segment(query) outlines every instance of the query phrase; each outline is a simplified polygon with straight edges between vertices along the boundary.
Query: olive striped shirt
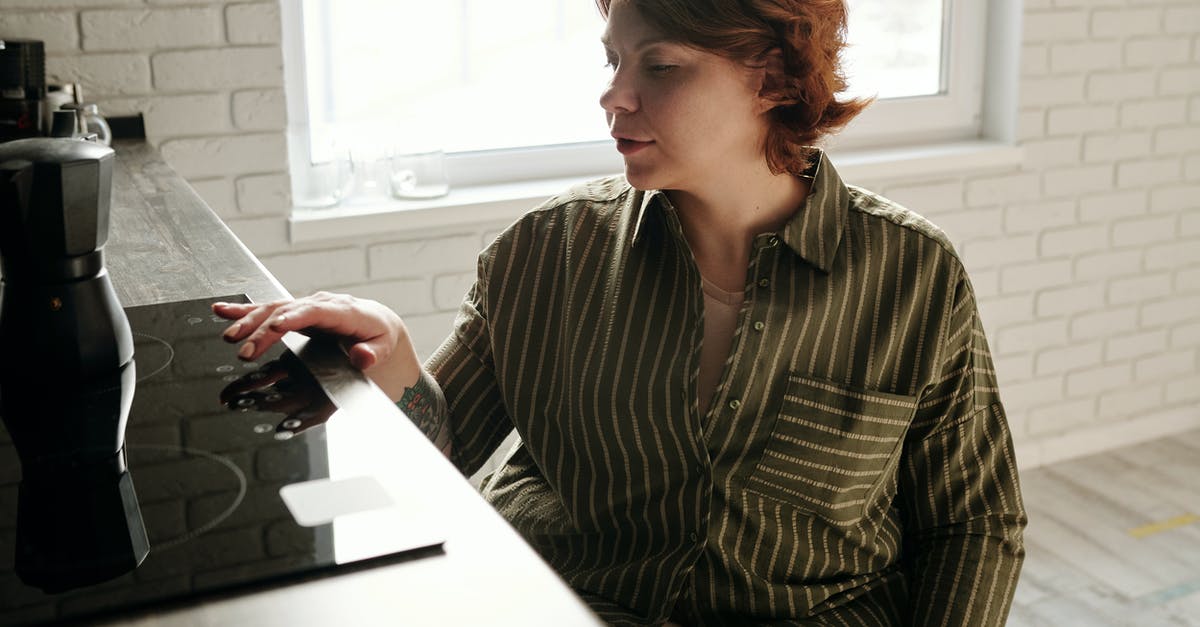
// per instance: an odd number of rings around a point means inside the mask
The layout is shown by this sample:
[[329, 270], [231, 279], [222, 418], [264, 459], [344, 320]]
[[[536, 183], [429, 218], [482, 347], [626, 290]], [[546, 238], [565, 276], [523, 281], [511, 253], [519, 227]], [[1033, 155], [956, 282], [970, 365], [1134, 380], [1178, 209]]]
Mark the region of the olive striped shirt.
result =
[[426, 365], [447, 396], [455, 462], [466, 473], [474, 472], [514, 427], [521, 439], [483, 488], [485, 497], [603, 618], [614, 624], [677, 622], [689, 624], [761, 623], [853, 625], [1003, 625], [1023, 557], [1022, 532], [1025, 522], [1011, 440], [970, 282], [945, 235], [922, 217], [886, 199], [843, 183], [824, 153], [813, 163], [811, 194], [782, 230], [755, 238], [732, 347], [708, 411], [700, 414], [697, 387], [704, 314], [701, 278], [667, 193], [635, 191], [619, 176], [580, 185], [522, 217], [479, 256], [477, 281], [465, 299], [452, 333]]

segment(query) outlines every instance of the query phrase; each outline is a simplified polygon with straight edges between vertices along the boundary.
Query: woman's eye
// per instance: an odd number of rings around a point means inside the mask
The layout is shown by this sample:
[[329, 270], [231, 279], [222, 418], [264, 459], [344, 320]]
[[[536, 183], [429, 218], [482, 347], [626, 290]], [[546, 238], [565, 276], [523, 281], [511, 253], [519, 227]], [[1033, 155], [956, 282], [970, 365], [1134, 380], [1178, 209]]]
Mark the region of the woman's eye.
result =
[[666, 74], [670, 72], [678, 66], [674, 65], [664, 64], [653, 64], [648, 67], [649, 71], [654, 74]]

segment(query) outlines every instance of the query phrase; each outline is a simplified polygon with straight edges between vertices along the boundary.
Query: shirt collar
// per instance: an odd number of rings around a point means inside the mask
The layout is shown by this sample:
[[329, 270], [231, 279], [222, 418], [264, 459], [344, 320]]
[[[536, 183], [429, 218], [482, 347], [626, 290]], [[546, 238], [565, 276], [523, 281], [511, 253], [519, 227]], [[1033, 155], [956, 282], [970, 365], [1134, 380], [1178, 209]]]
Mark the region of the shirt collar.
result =
[[[826, 273], [830, 271], [841, 241], [849, 207], [849, 191], [823, 150], [815, 149], [814, 165], [802, 176], [811, 180], [811, 191], [804, 203], [788, 220], [780, 234], [784, 243], [803, 259]], [[646, 223], [652, 207], [656, 205], [661, 209], [671, 205], [663, 190], [653, 190], [642, 194], [634, 227], [633, 241], [637, 242], [646, 228]]]

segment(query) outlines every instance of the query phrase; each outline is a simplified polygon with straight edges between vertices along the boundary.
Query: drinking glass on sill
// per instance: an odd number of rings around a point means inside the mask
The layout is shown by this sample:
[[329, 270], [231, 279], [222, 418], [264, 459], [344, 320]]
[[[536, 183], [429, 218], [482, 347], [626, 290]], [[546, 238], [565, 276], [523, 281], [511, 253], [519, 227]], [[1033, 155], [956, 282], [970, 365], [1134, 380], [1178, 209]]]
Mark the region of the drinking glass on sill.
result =
[[300, 187], [296, 201], [297, 206], [309, 208], [326, 208], [336, 206], [346, 199], [353, 190], [355, 179], [355, 171], [354, 164], [348, 153], [343, 152], [326, 161], [308, 164], [303, 175], [299, 179]]
[[445, 156], [443, 151], [435, 150], [418, 153], [394, 154], [390, 160], [390, 184], [392, 196], [401, 199], [427, 199], [445, 196], [449, 191], [449, 183], [445, 165]]

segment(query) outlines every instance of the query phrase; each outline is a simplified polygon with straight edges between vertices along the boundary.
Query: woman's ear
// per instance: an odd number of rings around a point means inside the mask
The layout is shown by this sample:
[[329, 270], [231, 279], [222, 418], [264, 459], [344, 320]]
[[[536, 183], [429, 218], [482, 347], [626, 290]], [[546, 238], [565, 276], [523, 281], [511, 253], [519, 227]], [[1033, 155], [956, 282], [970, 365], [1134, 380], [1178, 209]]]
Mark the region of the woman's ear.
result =
[[785, 65], [782, 52], [779, 48], [773, 48], [760, 56], [756, 64], [761, 82], [759, 89], [759, 98], [763, 113], [779, 106], [795, 104], [798, 100], [789, 93], [785, 70]]

